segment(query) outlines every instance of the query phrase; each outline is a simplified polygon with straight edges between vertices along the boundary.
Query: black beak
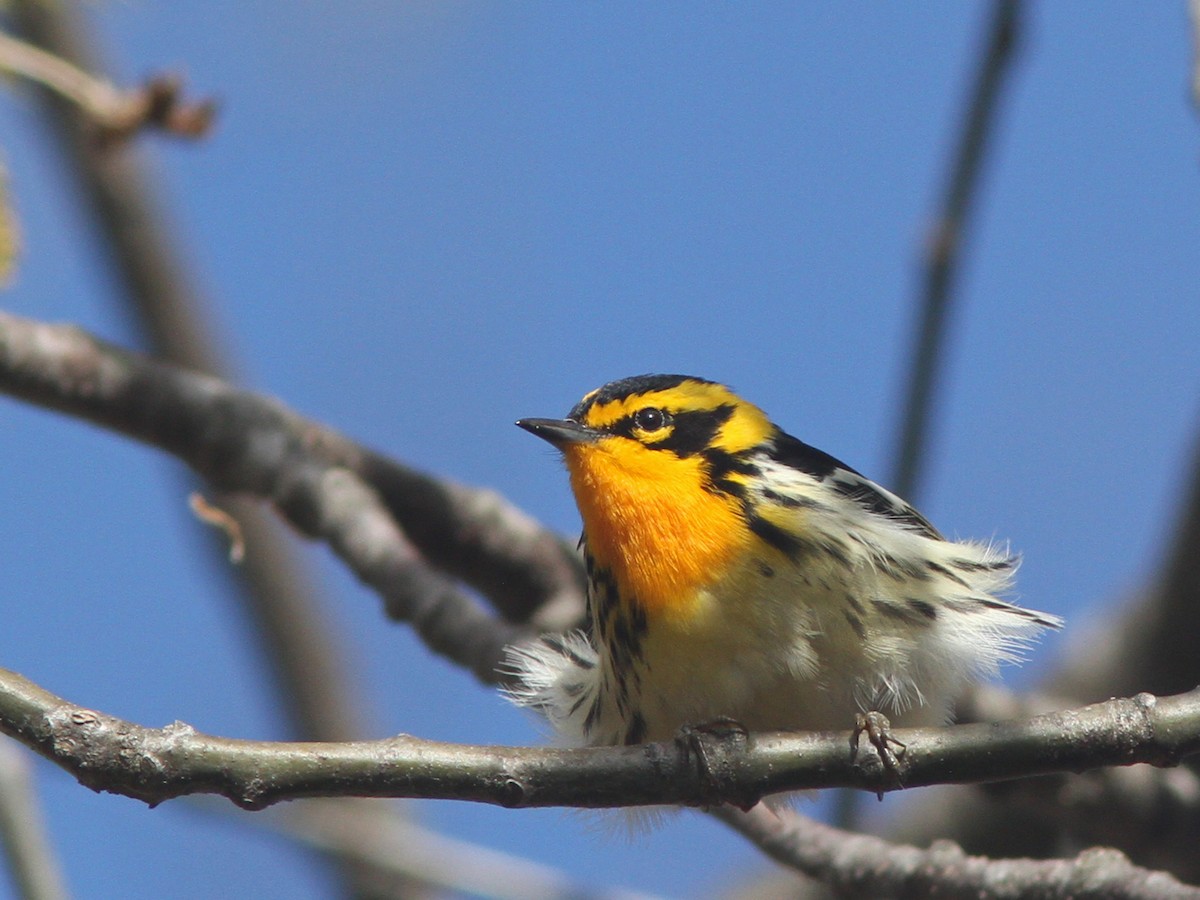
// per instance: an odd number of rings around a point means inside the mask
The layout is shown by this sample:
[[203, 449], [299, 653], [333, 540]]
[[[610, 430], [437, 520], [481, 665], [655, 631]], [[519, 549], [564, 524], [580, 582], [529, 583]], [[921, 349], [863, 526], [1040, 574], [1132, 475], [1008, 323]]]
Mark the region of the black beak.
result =
[[592, 443], [599, 439], [599, 433], [571, 419], [526, 418], [516, 421], [516, 425], [560, 448], [570, 444]]

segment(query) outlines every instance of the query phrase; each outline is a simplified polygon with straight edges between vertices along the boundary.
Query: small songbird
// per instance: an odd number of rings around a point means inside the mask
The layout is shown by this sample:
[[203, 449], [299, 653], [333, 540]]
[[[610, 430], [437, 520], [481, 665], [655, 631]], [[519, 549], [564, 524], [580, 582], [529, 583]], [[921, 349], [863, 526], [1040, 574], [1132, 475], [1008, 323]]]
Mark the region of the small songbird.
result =
[[782, 431], [759, 409], [720, 384], [683, 375], [644, 375], [612, 382], [586, 395], [564, 419], [523, 419], [516, 423], [561, 450], [583, 522], [582, 545], [588, 579], [589, 629], [510, 648], [507, 663], [516, 680], [509, 694], [519, 704], [540, 709], [571, 744], [616, 745], [671, 739], [684, 727], [731, 719], [748, 730], [806, 730], [850, 728], [857, 712], [907, 713], [906, 723], [944, 722], [952, 699], [972, 682], [1013, 661], [1043, 629], [1060, 627], [1059, 617], [1021, 608], [998, 597], [1010, 584], [1017, 558], [991, 544], [947, 540], [912, 506], [843, 463]]

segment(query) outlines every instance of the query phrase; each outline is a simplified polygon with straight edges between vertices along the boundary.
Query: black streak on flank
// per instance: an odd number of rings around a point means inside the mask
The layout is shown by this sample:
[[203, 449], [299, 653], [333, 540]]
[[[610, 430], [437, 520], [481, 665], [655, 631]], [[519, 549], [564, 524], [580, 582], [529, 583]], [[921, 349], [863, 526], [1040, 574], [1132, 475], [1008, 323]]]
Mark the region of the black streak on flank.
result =
[[753, 463], [726, 452], [716, 449], [711, 449], [703, 452], [703, 457], [706, 464], [707, 487], [711, 491], [721, 492], [739, 499], [745, 498], [746, 485], [728, 476], [736, 474], [752, 478], [759, 475], [761, 470]]
[[581, 656], [575, 651], [568, 646], [561, 636], [554, 636], [546, 639], [546, 643], [554, 649], [570, 660], [573, 664], [582, 669], [589, 670], [595, 668], [595, 661]]
[[647, 621], [645, 611], [643, 606], [635, 597], [629, 605], [628, 616], [628, 620], [631, 631], [632, 637], [640, 644], [641, 639], [645, 636], [647, 629]]
[[631, 718], [626, 733], [624, 743], [628, 745], [640, 744], [644, 741], [646, 733], [646, 724], [644, 718], [640, 712], [635, 712]]
[[929, 620], [936, 620], [938, 613], [936, 607], [927, 601], [916, 598], [907, 598], [907, 604]]
[[790, 556], [797, 556], [804, 547], [803, 542], [785, 530], [767, 520], [759, 517], [749, 510], [748, 515], [748, 524], [751, 531], [758, 537], [782, 552]]
[[943, 576], [953, 581], [957, 584], [963, 587], [969, 587], [964, 579], [954, 573], [947, 568], [933, 561], [925, 561], [926, 568]]
[[[788, 508], [815, 508], [820, 506], [819, 502], [810, 498], [784, 494], [769, 488], [765, 488], [761, 492], [763, 499]], [[851, 533], [850, 537], [861, 542], [861, 538]]]
[[593, 702], [587, 713], [584, 723], [584, 730], [585, 734], [590, 734], [594, 728], [599, 718], [600, 710], [600, 700], [598, 695], [593, 698]]
[[847, 621], [859, 639], [866, 640], [866, 632], [862, 621], [858, 616], [849, 611], [845, 611], [844, 614]]
[[929, 621], [921, 612], [911, 606], [876, 599], [873, 604], [878, 612], [889, 618], [912, 625], [927, 625]]

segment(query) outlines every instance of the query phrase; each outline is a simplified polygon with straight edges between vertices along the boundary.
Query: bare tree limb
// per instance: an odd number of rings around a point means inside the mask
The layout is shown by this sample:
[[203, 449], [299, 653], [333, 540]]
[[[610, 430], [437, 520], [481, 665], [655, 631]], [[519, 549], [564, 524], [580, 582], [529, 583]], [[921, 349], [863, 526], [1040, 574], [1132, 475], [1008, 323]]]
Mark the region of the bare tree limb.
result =
[[[383, 458], [365, 452], [337, 433], [301, 418], [276, 401], [230, 387], [224, 382], [115, 348], [70, 327], [44, 325], [0, 312], [0, 391], [83, 418], [172, 453], [223, 490], [251, 494], [270, 500], [301, 532], [326, 540], [358, 576], [384, 598], [390, 616], [411, 622], [428, 645], [489, 681], [498, 678], [495, 668], [504, 646], [523, 633], [488, 616], [447, 578], [430, 569], [358, 473], [384, 470]], [[480, 511], [480, 519], [458, 523], [463, 533], [511, 526], [513, 540], [494, 540], [491, 548], [536, 545], [557, 551], [564, 572], [567, 557], [559, 539], [544, 532], [495, 494], [442, 484], [403, 469], [406, 478], [427, 482], [429, 497], [454, 496], [463, 500], [452, 512]], [[520, 562], [506, 557], [509, 570]]]
[[848, 832], [796, 815], [778, 816], [762, 805], [744, 813], [726, 806], [715, 813], [778, 862], [830, 885], [840, 897], [931, 897], [972, 900], [985, 896], [994, 900], [1026, 900], [1030, 898], [1069, 900], [1127, 898], [1134, 900], [1179, 900], [1200, 898], [1200, 889], [1184, 885], [1168, 874], [1136, 867], [1119, 851], [1094, 847], [1069, 860], [993, 859], [969, 856], [951, 841], [937, 841], [927, 849], [890, 843], [880, 838]]
[[[115, 347], [69, 326], [43, 324], [0, 312], [0, 391], [74, 415], [172, 453], [220, 488], [274, 499], [301, 530], [309, 531], [304, 503], [281, 496], [279, 465], [305, 459], [322, 465], [348, 469], [373, 488], [412, 543], [411, 558], [422, 557], [482, 592], [509, 621], [525, 622], [536, 612], [535, 624], [547, 630], [576, 622], [583, 609], [583, 569], [571, 545], [490, 490], [470, 488], [434, 478], [390, 460], [288, 410], [278, 402]], [[418, 596], [429, 583], [411, 585], [407, 592]]]
[[0, 728], [92, 788], [136, 798], [153, 805], [175, 797], [199, 793], [220, 794], [245, 809], [260, 809], [283, 800], [305, 797], [350, 796], [470, 800], [513, 808], [560, 806], [595, 808], [654, 804], [711, 805], [725, 801], [747, 809], [768, 793], [831, 787], [853, 787], [878, 792], [936, 784], [989, 781], [1141, 763], [1167, 767], [1200, 750], [1200, 689], [1165, 699], [1146, 694], [1014, 722], [896, 730], [896, 737], [908, 745], [896, 777], [870, 752], [852, 760], [844, 733], [767, 733], [720, 738], [706, 734], [673, 743], [578, 749], [521, 748], [446, 744], [402, 735], [383, 740], [334, 743], [259, 742], [207, 736], [180, 722], [155, 730], [69, 703], [15, 673], [0, 669]]
[[[154, 348], [169, 359], [206, 372], [230, 371], [205, 324], [200, 297], [171, 238], [172, 232], [133, 147], [97, 141], [96, 122], [73, 105], [52, 100], [46, 107], [105, 251]], [[435, 551], [449, 557], [446, 564], [481, 571], [498, 597], [506, 598], [514, 619], [533, 617], [549, 628], [574, 620], [582, 606], [581, 575], [571, 552], [528, 519], [510, 516], [511, 530], [488, 529], [491, 519], [504, 517], [505, 507], [484, 492], [454, 491], [362, 452], [363, 467], [378, 474], [382, 492], [395, 507], [413, 511]], [[250, 550], [238, 584], [281, 683], [280, 697], [301, 735], [325, 739], [347, 738], [362, 732], [354, 704], [349, 703], [341, 664], [302, 562], [257, 506], [236, 498], [217, 499], [232, 514]], [[474, 654], [480, 669], [491, 677], [498, 649], [479, 651], [481, 642], [498, 647], [507, 636], [450, 585], [447, 602], [438, 602], [438, 592], [422, 594], [427, 587], [446, 588], [445, 580], [429, 577], [412, 545], [373, 506], [375, 544], [358, 536], [359, 575], [389, 587], [383, 592], [393, 615], [410, 617], [434, 644], [447, 618], [447, 609], [458, 608], [475, 615], [477, 640], [440, 642]], [[54, 0], [15, 0], [9, 7], [24, 33], [54, 52], [38, 59], [95, 96], [97, 83], [83, 72], [97, 67], [75, 10]], [[171, 84], [158, 81], [144, 110], [180, 125]], [[382, 540], [388, 552], [367, 558]], [[405, 492], [418, 493], [417, 502], [409, 503]], [[353, 492], [324, 490], [323, 497]], [[480, 557], [497, 564], [479, 566]]]
[[[212, 336], [205, 306], [155, 191], [155, 184], [132, 142], [96, 141], [97, 128], [77, 107], [49, 91], [40, 91], [47, 117], [94, 226], [98, 241], [137, 323], [156, 353], [183, 366], [233, 379], [231, 366]], [[342, 655], [317, 595], [316, 582], [277, 521], [256, 504], [237, 498], [215, 498], [236, 520], [249, 552], [237, 570], [218, 563], [218, 572], [228, 576], [270, 661], [281, 704], [299, 736], [330, 740], [363, 734], [358, 704], [351, 701]], [[487, 524], [488, 498], [476, 492], [449, 498], [435, 490], [422, 490], [422, 478], [404, 479], [405, 471], [380, 465], [384, 475], [392, 475], [383, 493], [394, 508], [413, 506], [431, 531], [431, 541], [453, 538], [451, 565], [471, 566], [499, 580], [491, 585], [496, 598], [508, 592], [513, 619], [534, 619], [548, 628], [576, 618], [582, 606], [578, 561], [529, 520], [526, 530], [472, 532], [464, 523]], [[7, 5], [13, 22], [30, 41], [82, 71], [103, 70], [79, 5], [58, 0], [11, 0]], [[403, 585], [404, 574], [425, 571], [411, 562], [418, 555], [393, 526], [374, 530], [388, 551], [373, 559], [360, 558], [359, 576], [388, 581], [393, 612], [413, 615], [427, 635], [434, 635], [448, 605], [401, 602], [427, 584]], [[375, 874], [352, 863], [341, 867], [351, 892]], [[154, 91], [151, 113], [167, 116], [171, 89]], [[210, 534], [210, 547], [224, 554], [223, 542]], [[475, 612], [473, 605], [457, 594], [458, 607]], [[538, 568], [513, 559], [522, 551]], [[418, 491], [417, 502], [409, 503], [406, 488]], [[462, 516], [453, 500], [470, 508]], [[504, 640], [494, 629], [488, 640]], [[372, 463], [371, 454], [364, 454], [364, 468]], [[476, 565], [480, 557], [498, 564]], [[430, 555], [438, 561], [436, 545]]]

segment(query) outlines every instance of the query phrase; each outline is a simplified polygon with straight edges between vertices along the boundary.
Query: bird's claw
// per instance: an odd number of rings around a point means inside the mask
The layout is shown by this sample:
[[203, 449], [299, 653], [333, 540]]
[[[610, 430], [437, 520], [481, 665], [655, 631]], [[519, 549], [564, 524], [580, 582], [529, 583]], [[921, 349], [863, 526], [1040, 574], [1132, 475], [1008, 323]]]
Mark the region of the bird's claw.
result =
[[[876, 750], [885, 773], [898, 785], [901, 779], [901, 769], [899, 757], [904, 755], [907, 745], [892, 736], [890, 723], [886, 716], [876, 710], [857, 714], [855, 727], [850, 737], [851, 762], [857, 758], [861, 738], [864, 733], [871, 744]], [[879, 790], [876, 795], [882, 800], [884, 790]], [[892, 746], [896, 747], [897, 751], [893, 753]]]

